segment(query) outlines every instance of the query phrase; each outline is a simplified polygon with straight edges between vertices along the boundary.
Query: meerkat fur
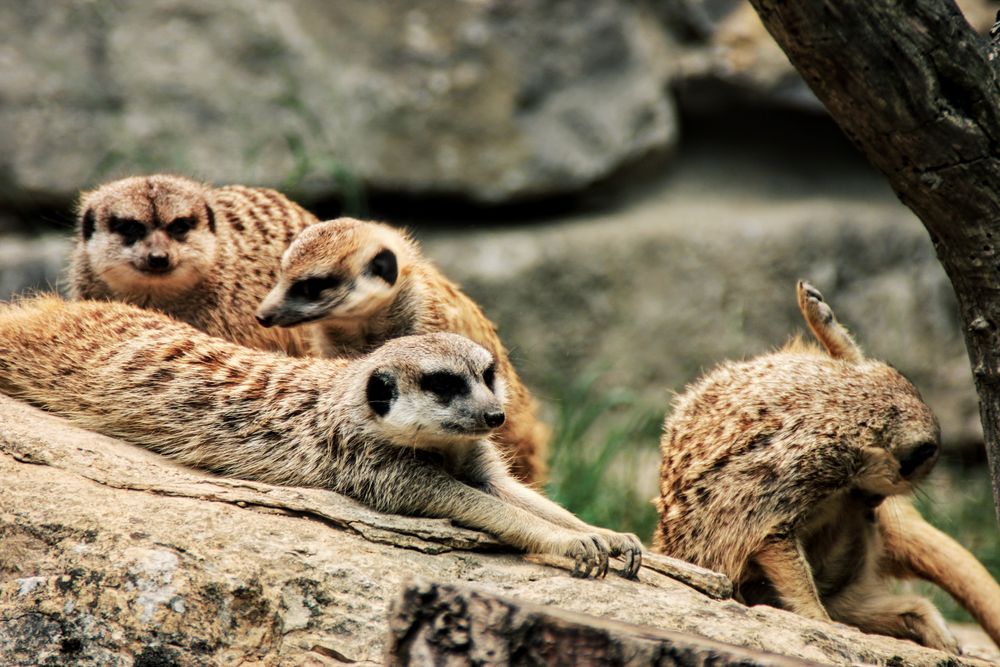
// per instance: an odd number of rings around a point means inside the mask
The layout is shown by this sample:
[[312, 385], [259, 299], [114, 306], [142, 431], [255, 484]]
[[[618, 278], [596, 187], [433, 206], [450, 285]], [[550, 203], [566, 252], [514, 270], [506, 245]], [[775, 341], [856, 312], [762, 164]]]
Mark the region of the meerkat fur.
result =
[[254, 317], [257, 307], [276, 279], [281, 254], [299, 231], [318, 220], [275, 190], [237, 186], [214, 188], [183, 177], [163, 174], [127, 178], [111, 182], [81, 196], [75, 248], [72, 255], [70, 295], [77, 299], [117, 300], [161, 311], [206, 332], [250, 347], [299, 355], [309, 352], [309, 343], [299, 331], [261, 329]]
[[269, 327], [296, 327], [308, 324], [315, 348], [330, 357], [364, 354], [388, 340], [406, 335], [440, 332], [459, 333], [487, 348], [497, 358], [497, 372], [508, 380], [507, 420], [494, 437], [502, 453], [508, 457], [513, 475], [522, 481], [535, 484], [544, 481], [550, 429], [538, 418], [536, 402], [519, 378], [492, 322], [477, 305], [423, 256], [418, 245], [406, 232], [378, 223], [342, 218], [310, 226], [302, 231], [283, 254], [279, 278], [257, 312], [259, 323]]
[[661, 493], [657, 505], [660, 516], [654, 539], [655, 550], [723, 572], [732, 578], [744, 602], [773, 604], [814, 619], [841, 621], [866, 631], [910, 639], [927, 646], [955, 652], [958, 646], [937, 610], [925, 598], [889, 592], [892, 578], [914, 576], [929, 579], [949, 591], [998, 642], [1000, 588], [969, 552], [928, 525], [912, 507], [906, 495], [932, 469], [939, 452], [939, 426], [914, 386], [888, 364], [866, 358], [815, 287], [800, 282], [796, 291], [802, 315], [824, 348], [796, 340], [781, 350], [745, 361], [724, 363], [686, 388], [665, 421], [662, 441]]
[[624, 557], [623, 575], [634, 577], [641, 563], [641, 545], [636, 537], [591, 526], [511, 477], [488, 436], [503, 420], [504, 380], [488, 350], [460, 335], [443, 333], [401, 337], [355, 359], [313, 359], [255, 350], [209, 336], [161, 314], [121, 303], [88, 301], [68, 302], [48, 295], [0, 308], [0, 391], [63, 416], [83, 427], [143, 446], [187, 464], [221, 474], [279, 484], [313, 486], [335, 490], [381, 511], [452, 519], [462, 525], [490, 532], [506, 543], [529, 552], [571, 558], [576, 576], [604, 576], [610, 555]]

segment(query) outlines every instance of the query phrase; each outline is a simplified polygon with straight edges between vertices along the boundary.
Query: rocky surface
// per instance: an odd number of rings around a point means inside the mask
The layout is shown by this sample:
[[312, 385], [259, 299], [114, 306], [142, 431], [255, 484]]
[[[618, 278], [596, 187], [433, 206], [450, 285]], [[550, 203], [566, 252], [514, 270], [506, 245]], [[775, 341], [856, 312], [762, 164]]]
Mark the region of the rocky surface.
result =
[[578, 190], [646, 154], [672, 146], [676, 133], [673, 104], [665, 89], [671, 69], [670, 40], [643, 2], [621, 3], [614, 0], [459, 2], [420, 0], [393, 3], [308, 1], [292, 4], [227, 0], [161, 0], [132, 6], [105, 0], [51, 7], [6, 2], [0, 9], [5, 38], [0, 44], [0, 189], [7, 198], [70, 200], [80, 188], [118, 174], [140, 171], [178, 171], [218, 182], [247, 182], [285, 187], [295, 194], [332, 195], [355, 189], [359, 180], [371, 187], [395, 192], [456, 193], [475, 200], [494, 201]]
[[[747, 608], [733, 601], [718, 600], [645, 567], [636, 583], [613, 576], [601, 581], [573, 579], [562, 569], [535, 564], [501, 549], [489, 536], [452, 526], [446, 521], [380, 515], [327, 491], [289, 488], [218, 478], [180, 467], [146, 451], [69, 426], [60, 420], [0, 395], [0, 579], [0, 664], [13, 665], [379, 664], [385, 655], [390, 603], [413, 575], [440, 582], [469, 582], [495, 594], [622, 622], [697, 635], [721, 642], [832, 664], [940, 665], [950, 657], [904, 641], [872, 636], [838, 625], [813, 622], [767, 607]], [[953, 659], [950, 665], [980, 665], [990, 652]]]

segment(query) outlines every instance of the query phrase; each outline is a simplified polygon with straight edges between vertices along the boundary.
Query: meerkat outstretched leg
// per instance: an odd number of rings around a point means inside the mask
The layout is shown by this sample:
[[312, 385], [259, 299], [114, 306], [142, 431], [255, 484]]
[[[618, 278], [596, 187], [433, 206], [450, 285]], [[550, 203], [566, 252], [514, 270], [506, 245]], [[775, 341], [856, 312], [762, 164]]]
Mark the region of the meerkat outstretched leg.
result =
[[885, 566], [896, 576], [921, 578], [932, 582], [944, 589], [972, 615], [996, 644], [1000, 647], [1000, 587], [981, 563], [966, 549], [953, 539], [928, 523], [908, 501], [901, 499], [889, 499], [879, 511], [878, 524], [885, 546]]
[[[857, 595], [844, 594], [847, 603], [831, 605], [831, 611], [837, 620], [857, 627], [864, 632], [882, 634], [914, 641], [925, 646], [953, 653], [958, 653], [958, 644], [938, 610], [926, 599], [913, 595], [894, 595], [887, 592], [874, 592], [869, 588], [855, 587]], [[881, 583], [876, 581], [871, 583], [877, 590]]]
[[553, 524], [576, 531], [593, 532], [603, 537], [608, 543], [610, 556], [621, 556], [625, 561], [625, 566], [620, 574], [627, 578], [635, 577], [641, 564], [641, 543], [635, 535], [614, 532], [606, 529], [590, 526], [568, 511], [531, 489], [507, 477], [491, 482], [493, 491], [500, 498], [516, 506], [520, 507]]
[[754, 560], [762, 572], [774, 588], [785, 608], [800, 615], [817, 620], [829, 621], [830, 618], [820, 599], [808, 561], [798, 540], [793, 538], [771, 540], [754, 556]]
[[853, 362], [861, 361], [864, 357], [862, 351], [845, 327], [838, 322], [831, 308], [824, 300], [822, 295], [815, 287], [804, 281], [798, 281], [797, 286], [798, 305], [808, 325], [816, 337], [823, 345], [831, 356], [835, 358]]
[[[411, 460], [399, 465], [398, 470], [391, 466], [382, 466], [370, 487], [376, 495], [363, 499], [383, 510], [451, 519], [461, 525], [491, 533], [506, 543], [532, 554], [543, 554], [568, 557], [574, 561], [573, 575], [581, 577], [603, 577], [608, 571], [609, 544], [599, 530], [580, 521], [580, 529], [559, 526], [503, 497], [475, 488], [456, 479], [440, 468], [430, 465], [421, 466]], [[396, 484], [398, 479], [405, 479], [407, 488], [398, 494], [386, 494], [386, 490]], [[496, 486], [505, 486], [504, 481], [498, 479], [486, 481], [486, 489]], [[420, 489], [433, 489], [433, 494], [421, 494]]]

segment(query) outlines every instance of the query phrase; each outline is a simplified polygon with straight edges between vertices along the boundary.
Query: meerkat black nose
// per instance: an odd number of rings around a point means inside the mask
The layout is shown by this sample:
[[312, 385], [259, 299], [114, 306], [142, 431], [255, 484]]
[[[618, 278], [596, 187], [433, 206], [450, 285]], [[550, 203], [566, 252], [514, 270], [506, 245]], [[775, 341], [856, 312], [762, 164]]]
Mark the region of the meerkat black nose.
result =
[[496, 428], [502, 425], [505, 421], [505, 414], [501, 411], [496, 412], [489, 412], [485, 413], [484, 418], [486, 425], [491, 428]]
[[169, 257], [166, 253], [152, 252], [147, 257], [148, 266], [152, 269], [161, 270], [169, 267]]
[[900, 460], [900, 474], [905, 478], [911, 476], [921, 465], [935, 456], [938, 451], [938, 445], [934, 442], [929, 441], [919, 444], [903, 456]]
[[263, 315], [259, 313], [255, 315], [256, 319], [261, 326], [266, 327], [271, 327], [273, 323], [273, 316], [269, 315]]

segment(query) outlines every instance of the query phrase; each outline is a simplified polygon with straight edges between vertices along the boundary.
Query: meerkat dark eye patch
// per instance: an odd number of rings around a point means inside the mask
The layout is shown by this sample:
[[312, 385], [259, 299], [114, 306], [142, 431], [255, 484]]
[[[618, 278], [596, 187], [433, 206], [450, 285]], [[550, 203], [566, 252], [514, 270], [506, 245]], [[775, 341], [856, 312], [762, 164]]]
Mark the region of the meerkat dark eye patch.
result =
[[369, 406], [378, 416], [384, 416], [389, 412], [392, 403], [398, 396], [398, 389], [395, 380], [387, 373], [376, 371], [368, 379], [366, 390], [366, 398]]
[[491, 391], [494, 390], [495, 376], [495, 363], [490, 365], [487, 369], [485, 369], [482, 376], [484, 383]]
[[396, 256], [392, 251], [385, 249], [375, 255], [369, 264], [368, 273], [374, 276], [379, 277], [386, 281], [390, 285], [394, 285], [398, 277], [398, 268]]
[[147, 235], [147, 227], [138, 221], [133, 219], [112, 217], [109, 224], [109, 229], [113, 232], [121, 236], [126, 245], [130, 245], [143, 238]]
[[454, 373], [444, 371], [424, 374], [420, 379], [420, 386], [422, 390], [432, 393], [440, 399], [445, 401], [449, 401], [456, 397], [470, 394], [470, 389], [468, 383], [464, 377]]
[[81, 235], [84, 240], [88, 240], [93, 236], [95, 229], [95, 217], [93, 209], [87, 209], [84, 213], [81, 219]]
[[197, 220], [192, 217], [180, 217], [173, 220], [166, 228], [167, 233], [176, 240], [183, 239], [186, 234], [197, 225]]
[[327, 276], [323, 277], [316, 277], [304, 279], [295, 282], [289, 289], [289, 296], [310, 300], [314, 300], [318, 299], [323, 291], [340, 287], [344, 283], [343, 279], [337, 276]]

